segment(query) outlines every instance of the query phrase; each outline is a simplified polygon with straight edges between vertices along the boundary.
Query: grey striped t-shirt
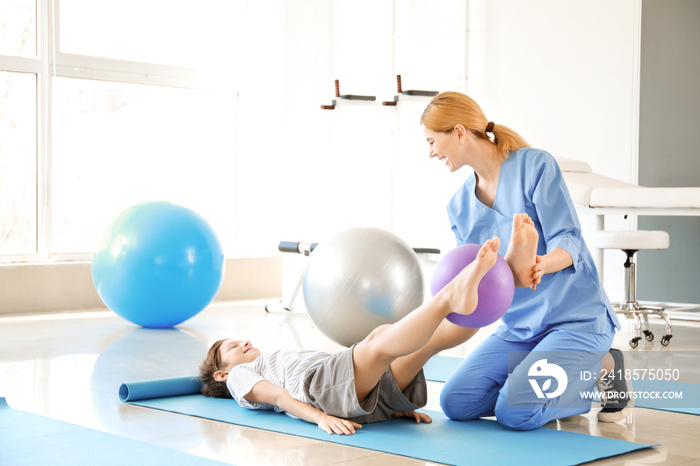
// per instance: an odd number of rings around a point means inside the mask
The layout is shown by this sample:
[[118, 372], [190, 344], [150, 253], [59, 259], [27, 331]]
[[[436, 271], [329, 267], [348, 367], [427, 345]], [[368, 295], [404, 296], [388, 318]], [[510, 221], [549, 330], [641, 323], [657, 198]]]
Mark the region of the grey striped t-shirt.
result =
[[276, 406], [258, 403], [252, 403], [246, 400], [245, 396], [251, 391], [254, 385], [263, 380], [286, 389], [293, 398], [308, 404], [304, 391], [304, 377], [307, 371], [324, 361], [332, 355], [328, 353], [314, 350], [279, 350], [271, 353], [262, 354], [251, 363], [239, 364], [230, 371], [226, 382], [230, 393], [240, 406], [251, 409], [273, 409], [279, 412], [284, 412]]

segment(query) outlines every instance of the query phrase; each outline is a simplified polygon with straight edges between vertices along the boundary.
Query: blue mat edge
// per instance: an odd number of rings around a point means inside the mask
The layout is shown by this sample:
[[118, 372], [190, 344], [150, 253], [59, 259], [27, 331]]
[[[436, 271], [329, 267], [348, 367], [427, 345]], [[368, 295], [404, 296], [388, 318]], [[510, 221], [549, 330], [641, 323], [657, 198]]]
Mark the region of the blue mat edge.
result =
[[[425, 455], [425, 449], [415, 454], [408, 454], [397, 449], [369, 447], [362, 440], [362, 430], [351, 436], [327, 435], [314, 425], [271, 411], [257, 411], [247, 410], [235, 404], [230, 407], [248, 414], [260, 416], [275, 416], [277, 421], [299, 423], [299, 428], [294, 428], [294, 432], [284, 429], [275, 429], [262, 426], [261, 423], [237, 422], [200, 414], [169, 409], [157, 405], [178, 402], [177, 398], [192, 397], [203, 399], [215, 404], [228, 403], [236, 403], [232, 400], [206, 398], [202, 395], [194, 394], [174, 397], [133, 401], [127, 403], [147, 408], [185, 415], [274, 432], [351, 446], [359, 448], [434, 462], [441, 462], [449, 464], [469, 464], [470, 462], [461, 463], [453, 458], [437, 458], [432, 455]], [[584, 458], [579, 454], [571, 453], [573, 462], [566, 461], [558, 463], [550, 461], [546, 464], [579, 464], [620, 455], [658, 446], [660, 444], [645, 444], [558, 430], [542, 428], [531, 431], [518, 432], [506, 430], [495, 421], [489, 420], [468, 421], [473, 426], [478, 424], [501, 429], [507, 433], [525, 437], [537, 435], [556, 435], [559, 441], [564, 437], [575, 438], [586, 438], [586, 443], [595, 442], [608, 448], [609, 452], [591, 455], [587, 450]], [[440, 412], [421, 410], [434, 417], [434, 422], [452, 423], [456, 426], [467, 424], [461, 422], [449, 420]], [[542, 465], [541, 458], [532, 463], [525, 463], [522, 458], [511, 458], [514, 464], [521, 466], [527, 464]], [[365, 426], [376, 426], [385, 425], [391, 422], [401, 422], [402, 420], [384, 422]], [[315, 432], [309, 434], [309, 425]], [[501, 460], [499, 464], [512, 464]], [[401, 436], [399, 431], [394, 437]]]
[[[54, 448], [45, 454], [41, 444], [32, 444], [30, 449], [23, 449], [21, 459], [14, 457], [7, 456], [7, 450], [0, 448], [0, 460], [10, 458], [13, 464], [40, 464], [33, 460], [48, 455], [52, 458], [51, 464], [58, 465], [89, 464], [84, 462], [75, 463], [76, 459], [90, 460], [90, 464], [100, 464], [103, 460], [105, 464], [127, 464], [131, 461], [142, 460], [142, 457], [136, 458], [128, 455], [136, 450], [141, 453], [146, 452], [154, 455], [151, 464], [180, 464], [194, 466], [222, 465], [227, 464], [219, 461], [202, 457], [141, 440], [134, 439], [80, 425], [12, 407], [4, 396], [0, 396], [0, 416], [6, 413], [12, 416], [19, 416], [31, 423], [32, 431], [40, 436], [45, 433], [37, 428], [41, 425], [58, 430], [62, 440], [67, 434], [71, 437], [78, 436], [81, 442], [75, 441], [72, 446], [82, 445], [86, 435], [93, 440], [92, 445], [96, 439], [99, 445], [99, 452], [109, 456], [84, 458], [74, 453], [66, 452], [60, 454]], [[99, 443], [103, 440], [114, 441], [114, 448], [104, 448], [104, 444]], [[122, 460], [110, 455], [116, 451], [127, 455]], [[0, 445], [4, 442], [18, 439], [3, 436], [0, 440]], [[74, 448], [70, 451], [82, 451], [82, 448]], [[32, 441], [28, 437], [19, 440]]]

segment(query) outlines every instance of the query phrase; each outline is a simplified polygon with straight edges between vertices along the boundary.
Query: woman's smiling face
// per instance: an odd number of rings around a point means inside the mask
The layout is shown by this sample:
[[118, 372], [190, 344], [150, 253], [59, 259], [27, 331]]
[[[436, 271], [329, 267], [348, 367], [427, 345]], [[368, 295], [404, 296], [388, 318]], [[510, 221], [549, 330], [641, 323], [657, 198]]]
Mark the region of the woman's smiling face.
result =
[[449, 132], [436, 132], [424, 126], [424, 133], [430, 147], [429, 154], [431, 158], [435, 157], [444, 163], [452, 173], [465, 165], [461, 159], [459, 150], [460, 144], [460, 132], [456, 130]]

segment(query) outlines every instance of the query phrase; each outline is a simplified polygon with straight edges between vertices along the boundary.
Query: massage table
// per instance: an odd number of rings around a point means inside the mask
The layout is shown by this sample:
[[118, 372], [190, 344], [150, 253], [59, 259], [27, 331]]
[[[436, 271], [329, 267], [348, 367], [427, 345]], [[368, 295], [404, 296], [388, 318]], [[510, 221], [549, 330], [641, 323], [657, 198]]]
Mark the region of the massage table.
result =
[[[596, 215], [596, 231], [604, 231], [606, 215], [678, 216], [700, 216], [700, 187], [644, 187], [592, 172], [590, 165], [582, 161], [565, 158], [556, 158], [561, 169], [572, 199], [579, 213]], [[604, 259], [602, 249], [596, 249], [593, 253], [602, 279]]]
[[[595, 232], [591, 239], [597, 239], [598, 233], [605, 230], [605, 215], [678, 216], [700, 216], [700, 187], [644, 187], [592, 172], [591, 166], [582, 161], [565, 158], [556, 158], [578, 213], [596, 215]], [[625, 314], [634, 318], [638, 336], [630, 340], [630, 346], [636, 347], [644, 332], [648, 341], [653, 340], [653, 334], [649, 331], [647, 315], [656, 313], [666, 322], [667, 333], [662, 340], [662, 345], [667, 346], [672, 336], [671, 323], [664, 307], [639, 305], [635, 297], [632, 310], [623, 304], [615, 305], [616, 312]], [[603, 281], [604, 261], [604, 248], [600, 247], [592, 250], [599, 272], [601, 281]], [[675, 312], [696, 308], [696, 305], [684, 306], [677, 305], [672, 308]], [[625, 291], [626, 295], [630, 294], [629, 289], [635, 290], [635, 284], [626, 283], [631, 279], [626, 278]], [[700, 320], [696, 316], [690, 317], [683, 313], [674, 315], [687, 320]], [[658, 231], [636, 232], [643, 234], [666, 233]]]

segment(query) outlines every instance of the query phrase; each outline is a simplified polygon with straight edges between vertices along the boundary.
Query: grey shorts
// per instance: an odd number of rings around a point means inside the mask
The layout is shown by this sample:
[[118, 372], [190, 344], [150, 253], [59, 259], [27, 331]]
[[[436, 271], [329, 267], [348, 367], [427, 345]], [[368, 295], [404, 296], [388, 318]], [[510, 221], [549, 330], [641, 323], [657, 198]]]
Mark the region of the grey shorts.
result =
[[386, 370], [375, 387], [362, 402], [358, 402], [356, 393], [353, 360], [353, 346], [332, 356], [322, 363], [308, 371], [305, 376], [304, 385], [305, 394], [311, 405], [330, 415], [352, 420], [359, 423], [368, 423], [389, 420], [395, 411], [412, 411], [424, 406], [427, 402], [427, 387], [425, 377], [422, 369], [403, 392], [399, 388], [390, 370]]

